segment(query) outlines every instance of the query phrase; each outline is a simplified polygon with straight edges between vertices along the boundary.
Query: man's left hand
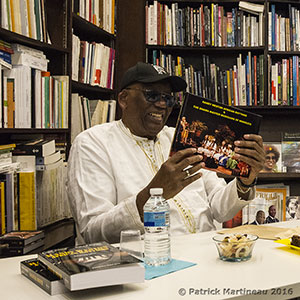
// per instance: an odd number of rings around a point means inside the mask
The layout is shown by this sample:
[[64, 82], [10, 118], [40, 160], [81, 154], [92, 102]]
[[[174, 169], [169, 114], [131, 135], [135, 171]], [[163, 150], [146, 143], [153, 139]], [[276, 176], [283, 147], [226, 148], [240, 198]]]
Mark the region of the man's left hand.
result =
[[265, 152], [263, 146], [263, 140], [260, 135], [250, 134], [246, 134], [243, 136], [244, 140], [235, 141], [235, 146], [234, 150], [235, 154], [234, 157], [246, 163], [251, 166], [251, 170], [248, 178], [241, 177], [240, 180], [246, 185], [250, 185], [255, 179], [259, 173], [262, 169], [265, 161]]

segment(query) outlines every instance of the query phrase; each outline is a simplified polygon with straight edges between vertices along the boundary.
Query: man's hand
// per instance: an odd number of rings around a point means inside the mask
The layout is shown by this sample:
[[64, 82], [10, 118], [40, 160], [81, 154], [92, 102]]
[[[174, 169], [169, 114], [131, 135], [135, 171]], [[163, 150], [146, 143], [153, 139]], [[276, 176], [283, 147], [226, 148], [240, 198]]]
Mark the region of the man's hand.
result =
[[[143, 207], [147, 200], [149, 196], [150, 188], [163, 188], [163, 195], [165, 199], [171, 198], [177, 194], [188, 185], [200, 178], [202, 175], [199, 171], [205, 165], [202, 161], [203, 157], [201, 155], [195, 154], [197, 149], [193, 148], [189, 148], [177, 152], [164, 163], [162, 165], [160, 169], [146, 188], [141, 191], [137, 196], [136, 202], [141, 217], [143, 213]], [[189, 167], [187, 172], [185, 168]]]
[[251, 170], [248, 178], [241, 177], [240, 179], [244, 184], [249, 185], [254, 181], [263, 167], [265, 159], [265, 152], [263, 146], [263, 138], [259, 135], [251, 134], [247, 134], [243, 136], [244, 140], [235, 141], [235, 146], [234, 150], [235, 154], [234, 156], [239, 160], [243, 161], [251, 166]]

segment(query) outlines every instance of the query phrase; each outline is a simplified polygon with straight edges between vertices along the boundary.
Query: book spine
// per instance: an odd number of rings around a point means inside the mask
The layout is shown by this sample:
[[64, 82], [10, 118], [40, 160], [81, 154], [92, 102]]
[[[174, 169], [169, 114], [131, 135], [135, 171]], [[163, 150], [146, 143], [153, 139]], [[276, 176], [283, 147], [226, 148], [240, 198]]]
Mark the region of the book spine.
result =
[[54, 265], [54, 262], [50, 262], [48, 259], [43, 256], [43, 253], [39, 253], [38, 256], [38, 260], [39, 260], [43, 263], [53, 272], [58, 276], [63, 279], [64, 284], [69, 290], [73, 290], [71, 288], [70, 276], [69, 276], [58, 267]]
[[36, 230], [36, 210], [35, 187], [35, 172], [21, 172], [17, 175], [19, 175], [19, 208], [20, 216], [19, 220], [20, 226], [20, 230]]
[[50, 295], [53, 295], [51, 287], [53, 287], [52, 286], [51, 282], [44, 277], [39, 274], [35, 272], [30, 268], [21, 263], [20, 267], [21, 271], [22, 276], [23, 275], [41, 288], [45, 291]]

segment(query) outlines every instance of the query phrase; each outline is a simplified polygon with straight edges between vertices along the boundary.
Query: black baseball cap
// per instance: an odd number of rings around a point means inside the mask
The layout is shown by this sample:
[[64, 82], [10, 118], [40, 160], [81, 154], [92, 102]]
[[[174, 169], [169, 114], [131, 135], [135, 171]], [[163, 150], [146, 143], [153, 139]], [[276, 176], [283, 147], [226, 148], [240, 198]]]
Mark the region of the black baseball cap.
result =
[[122, 79], [121, 84], [121, 91], [127, 87], [132, 84], [137, 82], [144, 83], [153, 83], [161, 81], [165, 81], [169, 82], [171, 86], [172, 92], [177, 92], [185, 90], [187, 86], [186, 81], [182, 78], [178, 76], [170, 75], [164, 68], [160, 66], [154, 65], [148, 63], [138, 62], [136, 65], [128, 69], [125, 73]]

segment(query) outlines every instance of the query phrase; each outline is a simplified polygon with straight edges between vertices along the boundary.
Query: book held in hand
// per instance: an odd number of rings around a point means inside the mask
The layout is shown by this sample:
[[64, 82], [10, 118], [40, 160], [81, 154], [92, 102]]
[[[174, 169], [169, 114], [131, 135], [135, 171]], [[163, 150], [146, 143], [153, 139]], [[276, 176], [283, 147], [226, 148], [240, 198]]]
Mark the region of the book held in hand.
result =
[[258, 134], [260, 124], [262, 116], [241, 109], [216, 102], [202, 97], [187, 93], [184, 100], [178, 119], [174, 136], [170, 152], [170, 157], [176, 152], [183, 149], [193, 147], [197, 149], [197, 153], [202, 155], [205, 163], [205, 169], [229, 175], [244, 177], [248, 177], [250, 172], [251, 167], [246, 163], [237, 159], [234, 152], [234, 141], [243, 139], [244, 134]]
[[120, 250], [105, 242], [101, 242], [93, 244], [85, 245], [72, 248], [64, 248], [42, 252], [38, 254], [38, 259], [44, 263], [51, 270], [62, 277], [65, 285], [70, 291], [106, 286], [142, 282], [144, 281], [144, 275], [145, 271], [141, 261], [126, 252]]
[[59, 276], [54, 273], [45, 265], [37, 259], [30, 259], [21, 261], [20, 266], [22, 276], [23, 275], [33, 282], [38, 286], [47, 292], [48, 294], [53, 295], [64, 293], [69, 291], [64, 285], [62, 280]]

